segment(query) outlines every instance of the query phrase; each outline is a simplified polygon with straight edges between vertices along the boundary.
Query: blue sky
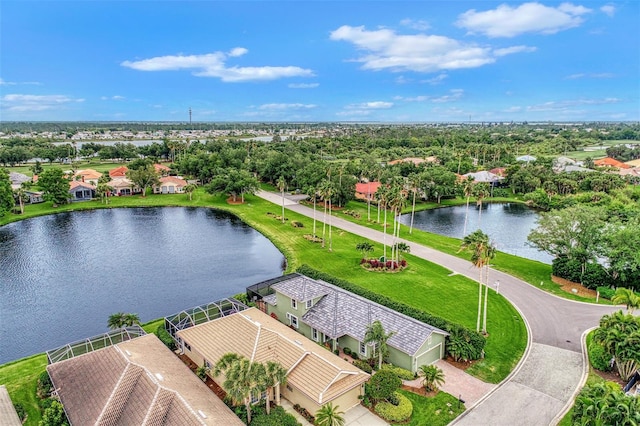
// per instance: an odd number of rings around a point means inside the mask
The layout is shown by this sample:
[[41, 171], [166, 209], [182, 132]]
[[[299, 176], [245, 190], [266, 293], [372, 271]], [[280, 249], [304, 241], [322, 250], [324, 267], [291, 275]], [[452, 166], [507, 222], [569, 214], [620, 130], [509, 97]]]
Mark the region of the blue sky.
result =
[[411, 1], [179, 1], [2, 1], [0, 8], [0, 120], [188, 121], [191, 107], [194, 121], [371, 121], [394, 122], [475, 121], [601, 121], [640, 120], [640, 1], [632, 0], [619, 2]]

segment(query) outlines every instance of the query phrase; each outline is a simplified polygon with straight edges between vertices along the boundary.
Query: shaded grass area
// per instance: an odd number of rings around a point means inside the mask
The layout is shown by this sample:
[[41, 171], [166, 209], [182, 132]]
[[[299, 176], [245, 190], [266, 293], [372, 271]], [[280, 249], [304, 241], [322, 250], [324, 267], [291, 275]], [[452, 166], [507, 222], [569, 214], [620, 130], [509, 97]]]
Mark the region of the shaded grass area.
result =
[[413, 412], [410, 421], [402, 424], [410, 426], [423, 426], [427, 425], [434, 426], [444, 426], [448, 424], [465, 410], [464, 405], [460, 404], [457, 398], [443, 391], [438, 392], [434, 397], [426, 397], [404, 390], [399, 390], [399, 392], [410, 400], [413, 405]]

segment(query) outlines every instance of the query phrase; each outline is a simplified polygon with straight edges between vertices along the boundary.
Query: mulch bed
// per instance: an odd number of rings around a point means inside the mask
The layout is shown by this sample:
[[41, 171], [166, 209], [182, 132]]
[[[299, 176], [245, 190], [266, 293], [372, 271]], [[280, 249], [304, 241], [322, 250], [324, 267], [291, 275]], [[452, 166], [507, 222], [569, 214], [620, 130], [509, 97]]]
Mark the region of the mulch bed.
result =
[[425, 388], [423, 387], [417, 388], [405, 385], [401, 385], [401, 389], [411, 392], [415, 394], [427, 397], [433, 397], [440, 391], [435, 391], [427, 392]]
[[447, 356], [445, 360], [446, 362], [459, 369], [464, 371], [465, 370], [471, 367], [475, 363], [479, 361], [480, 360], [476, 360], [467, 362], [460, 361], [462, 362], [454, 361], [451, 356]]
[[[583, 297], [591, 298], [595, 299], [597, 294], [596, 290], [589, 289], [583, 286], [579, 283], [577, 283], [552, 275], [552, 281], [560, 285], [562, 290], [568, 293], [574, 294], [576, 294]], [[573, 291], [574, 288], [577, 291], [574, 293]]]
[[615, 369], [611, 371], [607, 372], [605, 372], [591, 368], [591, 371], [607, 381], [611, 381], [617, 383], [622, 387], [626, 386], [627, 383], [622, 380], [615, 370]]
[[234, 197], [230, 197], [226, 199], [227, 204], [236, 205], [244, 204], [243, 203], [242, 198], [236, 198], [235, 202], [233, 198]]
[[[204, 382], [211, 391], [215, 393], [218, 398], [224, 401], [225, 397], [226, 397], [226, 393], [214, 380], [207, 376], [206, 380]], [[182, 362], [189, 367], [195, 374], [198, 367], [192, 360], [185, 355], [182, 354], [178, 356]]]

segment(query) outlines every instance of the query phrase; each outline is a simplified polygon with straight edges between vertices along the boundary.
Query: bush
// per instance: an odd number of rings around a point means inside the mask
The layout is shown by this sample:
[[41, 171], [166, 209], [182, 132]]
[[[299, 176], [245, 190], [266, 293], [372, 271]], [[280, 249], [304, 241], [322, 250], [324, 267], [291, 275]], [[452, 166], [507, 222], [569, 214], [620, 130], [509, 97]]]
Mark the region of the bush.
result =
[[509, 189], [501, 188], [495, 188], [494, 187], [492, 196], [495, 198], [499, 197], [502, 198], [509, 198], [512, 194], [512, 193]]
[[177, 345], [176, 343], [171, 336], [166, 330], [164, 327], [164, 324], [161, 324], [156, 330], [155, 334], [171, 351], [175, 351], [177, 349]]
[[413, 380], [415, 377], [414, 373], [410, 371], [403, 368], [394, 366], [390, 364], [386, 364], [382, 366], [382, 370], [386, 370], [391, 371], [399, 378], [403, 380]]
[[607, 353], [603, 346], [597, 342], [591, 341], [589, 344], [587, 349], [588, 353], [589, 361], [592, 367], [598, 370], [606, 372], [611, 370], [610, 359], [611, 361], [611, 355]]
[[370, 374], [371, 374], [373, 370], [372, 369], [370, 365], [365, 361], [361, 360], [355, 360], [353, 363], [354, 366]]
[[457, 324], [448, 321], [442, 318], [423, 311], [361, 287], [349, 282], [318, 271], [307, 265], [301, 265], [296, 271], [311, 278], [321, 280], [332, 284], [343, 289], [382, 305], [388, 308], [445, 331], [450, 332], [454, 327], [465, 331], [465, 335], [468, 345], [472, 345], [472, 349], [466, 352], [474, 357], [469, 359], [479, 359], [482, 355], [486, 341], [483, 336], [479, 333]]
[[339, 349], [336, 349], [332, 352], [336, 355], [339, 355]]
[[590, 289], [595, 289], [599, 286], [606, 286], [611, 284], [611, 279], [609, 275], [603, 266], [597, 263], [590, 263], [586, 266], [584, 275], [582, 277], [582, 285]]
[[398, 390], [402, 384], [401, 379], [397, 377], [394, 372], [387, 370], [380, 370], [373, 375], [366, 386], [366, 394], [376, 401], [388, 400], [389, 396]]
[[[478, 348], [484, 348], [484, 338], [480, 335], [458, 325], [453, 325], [449, 331], [450, 335], [448, 337], [446, 343], [446, 351], [456, 361], [467, 361], [481, 358], [483, 354], [483, 350], [478, 351]], [[483, 339], [482, 343], [474, 341], [477, 339]]]
[[14, 403], [14, 408], [20, 420], [24, 422], [25, 418], [26, 420], [27, 415], [26, 411], [24, 407], [21, 403]]
[[302, 228], [304, 227], [303, 223], [302, 223], [298, 221], [292, 221], [291, 224], [293, 227], [298, 228]]
[[602, 298], [609, 299], [609, 300], [615, 295], [615, 291], [613, 288], [609, 287], [600, 286], [596, 288]]
[[374, 409], [377, 414], [385, 420], [391, 422], [403, 422], [410, 418], [413, 410], [413, 406], [410, 400], [402, 394], [395, 392], [393, 397], [397, 400], [398, 404], [396, 405], [385, 401], [377, 403]]
[[359, 360], [359, 356], [357, 352], [353, 351], [352, 350], [350, 355], [353, 360]]
[[272, 408], [269, 415], [264, 414], [260, 414], [252, 417], [251, 426], [299, 426], [299, 424], [293, 415], [289, 414], [280, 406], [277, 406]]
[[37, 392], [36, 390], [37, 396], [41, 399], [46, 399], [50, 397], [53, 389], [53, 385], [51, 381], [50, 377], [47, 371], [43, 371], [39, 376], [37, 382]]
[[350, 348], [349, 347], [345, 347], [344, 349], [343, 347], [343, 353], [346, 355], [351, 355], [351, 351], [352, 352]]

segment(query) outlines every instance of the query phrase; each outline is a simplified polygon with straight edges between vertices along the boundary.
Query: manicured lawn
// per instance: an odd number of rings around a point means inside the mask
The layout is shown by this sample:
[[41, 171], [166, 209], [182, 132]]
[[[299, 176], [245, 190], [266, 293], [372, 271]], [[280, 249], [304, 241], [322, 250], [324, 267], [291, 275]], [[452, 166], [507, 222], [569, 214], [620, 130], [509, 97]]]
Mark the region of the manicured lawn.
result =
[[36, 395], [37, 379], [40, 374], [44, 371], [47, 364], [47, 359], [45, 354], [39, 354], [0, 366], [0, 384], [6, 385], [7, 389], [14, 404], [19, 403], [24, 407], [28, 415], [25, 425], [31, 425], [35, 426], [39, 423], [41, 416], [38, 403], [38, 399]]
[[464, 405], [459, 403], [457, 398], [443, 391], [438, 392], [434, 397], [426, 397], [403, 390], [398, 390], [411, 401], [413, 405], [413, 413], [409, 422], [403, 424], [409, 426], [422, 426], [426, 425], [433, 426], [443, 426], [448, 424], [465, 410]]

